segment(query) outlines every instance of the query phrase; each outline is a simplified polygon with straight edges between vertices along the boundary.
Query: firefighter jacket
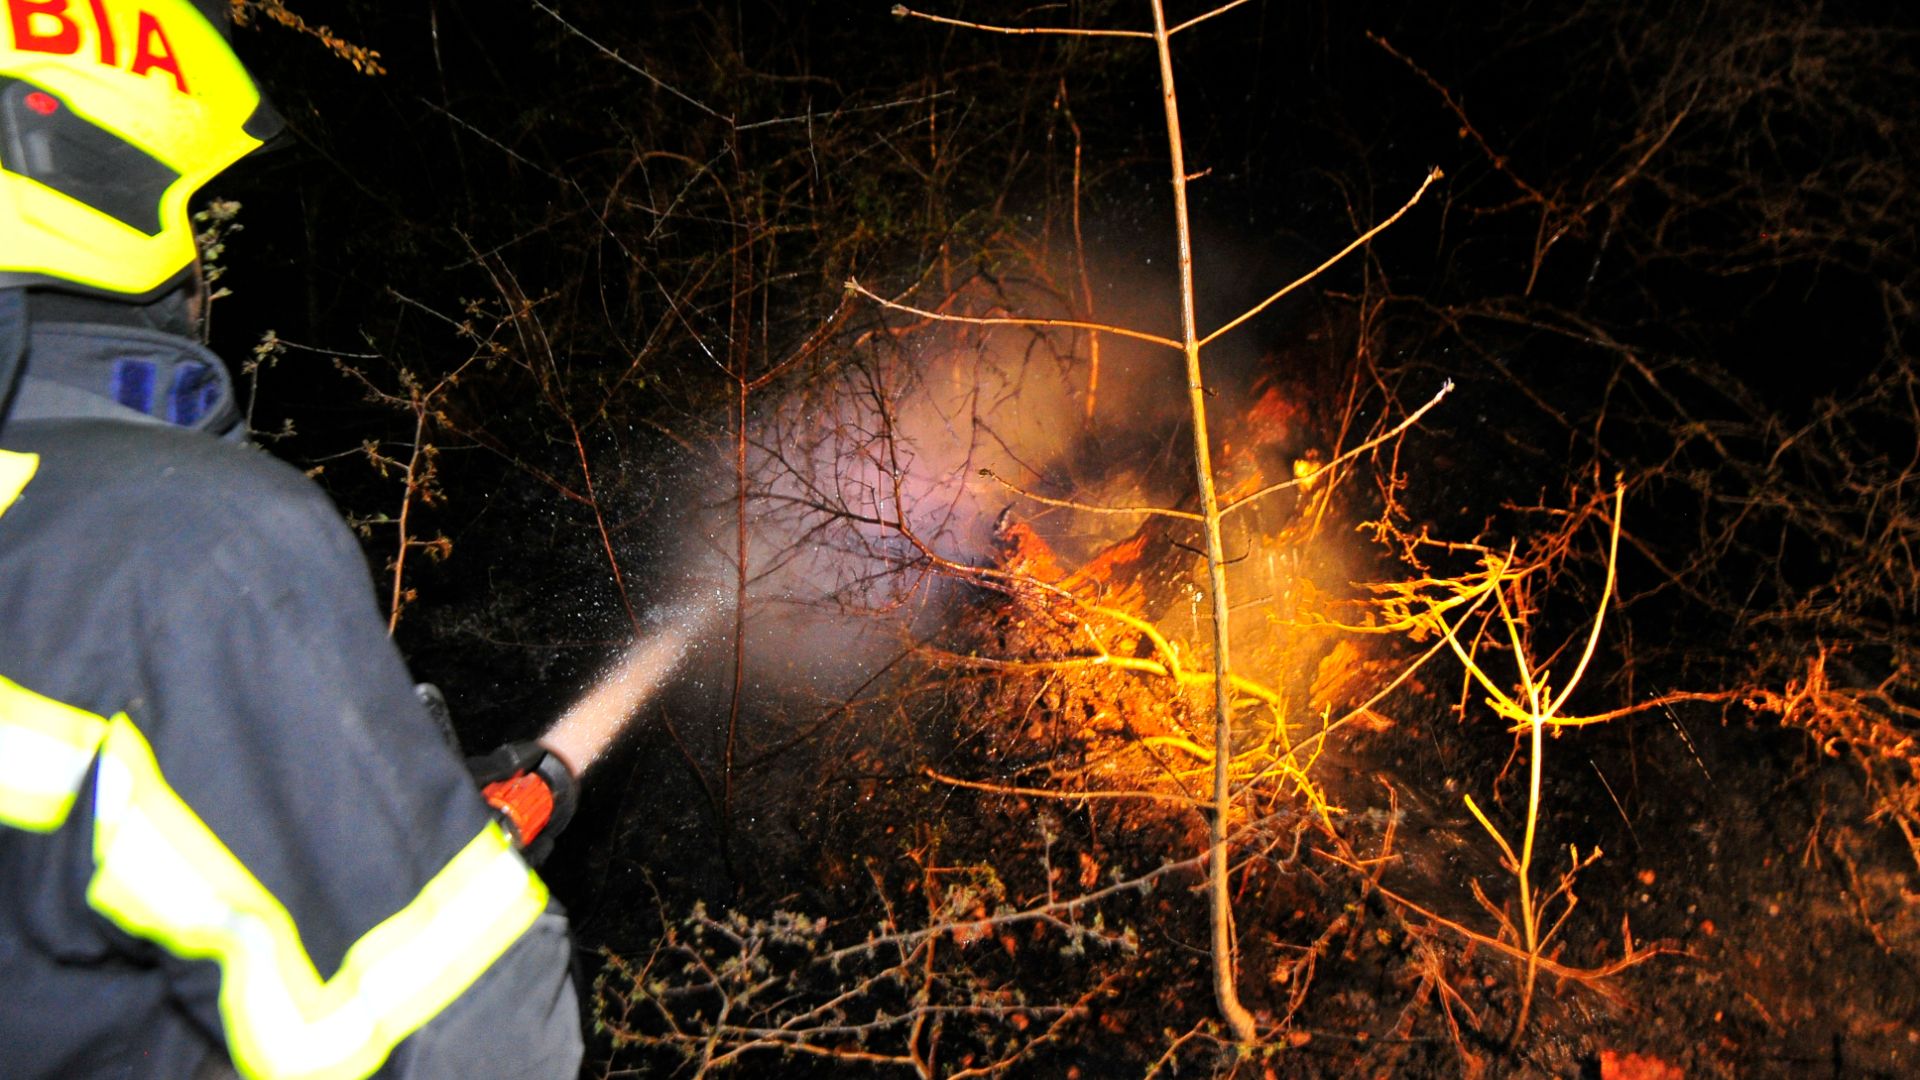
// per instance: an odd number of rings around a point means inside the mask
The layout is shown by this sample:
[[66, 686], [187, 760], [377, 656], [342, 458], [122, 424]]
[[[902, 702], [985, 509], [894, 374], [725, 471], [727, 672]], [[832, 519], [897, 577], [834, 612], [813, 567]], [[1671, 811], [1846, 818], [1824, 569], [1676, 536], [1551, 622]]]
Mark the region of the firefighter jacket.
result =
[[0, 310], [0, 339], [26, 337], [25, 376], [0, 443], [0, 1078], [209, 1077], [575, 1077], [582, 1046], [564, 916], [495, 824], [423, 706], [377, 612], [359, 545], [322, 493], [297, 471], [218, 431], [236, 426], [226, 375], [218, 361], [190, 341], [132, 328], [42, 324], [22, 335], [18, 304]]

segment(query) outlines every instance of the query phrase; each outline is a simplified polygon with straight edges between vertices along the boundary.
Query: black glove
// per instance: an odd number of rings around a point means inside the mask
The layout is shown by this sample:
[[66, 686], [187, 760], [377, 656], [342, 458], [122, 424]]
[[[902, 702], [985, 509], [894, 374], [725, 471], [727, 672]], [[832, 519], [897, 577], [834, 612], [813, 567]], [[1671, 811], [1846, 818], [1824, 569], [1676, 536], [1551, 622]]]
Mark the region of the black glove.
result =
[[436, 725], [447, 745], [458, 754], [460, 748], [458, 738], [451, 719], [450, 708], [443, 693], [434, 683], [416, 683], [414, 688], [416, 695]]
[[467, 759], [468, 768], [502, 826], [530, 864], [539, 866], [551, 851], [555, 838], [565, 829], [576, 807], [578, 794], [575, 779], [563, 761], [534, 741], [523, 741], [503, 745], [487, 755]]

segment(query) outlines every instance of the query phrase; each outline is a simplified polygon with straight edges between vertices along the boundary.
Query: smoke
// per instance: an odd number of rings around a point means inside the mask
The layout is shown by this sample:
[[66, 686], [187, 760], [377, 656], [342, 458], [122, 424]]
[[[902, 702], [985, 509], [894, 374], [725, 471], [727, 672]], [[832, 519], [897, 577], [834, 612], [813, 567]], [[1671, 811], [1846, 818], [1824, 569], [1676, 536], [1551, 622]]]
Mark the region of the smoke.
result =
[[[749, 651], [764, 672], [825, 696], [847, 693], [912, 641], [938, 635], [954, 590], [949, 578], [929, 566], [929, 554], [961, 564], [983, 565], [994, 557], [996, 527], [1008, 511], [1030, 521], [1070, 556], [1086, 554], [1134, 527], [1138, 521], [1078, 514], [1020, 498], [1004, 484], [1051, 496], [1120, 503], [1176, 499], [1189, 484], [1180, 468], [1185, 409], [1175, 353], [1110, 336], [1102, 342], [1101, 410], [1124, 420], [1126, 431], [1102, 433], [1084, 421], [1089, 372], [1086, 334], [1025, 328], [937, 325], [836, 360], [835, 366], [798, 382], [795, 393], [771, 401], [753, 418], [749, 456]], [[1001, 309], [1064, 315], [1042, 295], [1005, 296], [996, 298]], [[723, 523], [711, 553], [730, 570], [735, 551]], [[734, 506], [718, 506], [723, 521], [731, 522]]]
[[[1162, 346], [1103, 334], [1096, 410], [1089, 422], [1090, 341], [1085, 331], [934, 323], [907, 334], [869, 333], [865, 346], [825, 350], [813, 367], [757, 394], [748, 419], [744, 508], [732, 445], [724, 438], [676, 463], [663, 483], [698, 496], [674, 500], [686, 510], [658, 525], [668, 553], [656, 563], [655, 607], [642, 635], [547, 736], [591, 762], [631, 716], [683, 671], [674, 699], [707, 716], [731, 712], [736, 661], [743, 670], [739, 691], [752, 707], [838, 703], [919, 642], [939, 638], [958, 589], [926, 556], [980, 566], [994, 559], [996, 530], [1011, 513], [1037, 531], [1071, 564], [1138, 528], [1139, 517], [1087, 514], [1026, 499], [1006, 486], [1100, 506], [1177, 505], [1192, 498], [1190, 431], [1182, 356]], [[1169, 274], [1135, 259], [1106, 267], [1095, 317], [1172, 336], [1178, 323]], [[1074, 315], [1049, 289], [996, 282], [957, 299], [954, 310], [1053, 317]], [[1208, 361], [1220, 412], [1246, 412], [1253, 353], [1214, 348]], [[740, 589], [739, 518], [746, 517], [746, 589]]]

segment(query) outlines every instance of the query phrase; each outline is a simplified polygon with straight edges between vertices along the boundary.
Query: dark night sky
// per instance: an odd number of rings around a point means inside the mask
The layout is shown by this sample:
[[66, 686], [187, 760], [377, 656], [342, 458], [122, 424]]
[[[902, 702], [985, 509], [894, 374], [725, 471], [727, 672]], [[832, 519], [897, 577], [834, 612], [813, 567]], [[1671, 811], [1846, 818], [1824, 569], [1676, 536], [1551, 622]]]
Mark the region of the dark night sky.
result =
[[[1489, 165], [1432, 87], [1363, 36], [1375, 31], [1445, 84], [1488, 140], [1536, 190], [1573, 194], [1589, 176], [1615, 171], [1663, 85], [1743, 23], [1794, 5], [1707, 4], [1600, 15], [1572, 2], [1483, 15], [1484, 26], [1416, 4], [1250, 4], [1183, 42], [1179, 65], [1190, 162], [1214, 172], [1195, 188], [1200, 220], [1256, 249], [1260, 236], [1322, 245], [1391, 207], [1430, 166], [1443, 166], [1452, 179], [1386, 247], [1415, 290], [1444, 282], [1463, 294], [1514, 290], [1511, 270], [1525, 215], [1483, 216], [1520, 193]], [[356, 348], [391, 280], [406, 280], [432, 303], [478, 291], [457, 269], [467, 249], [517, 242], [533, 275], [563, 273], [529, 229], [558, 230], [605, 186], [613, 158], [627, 147], [709, 155], [718, 148], [697, 110], [660, 92], [528, 3], [311, 4], [308, 19], [381, 51], [389, 74], [366, 79], [309, 41], [277, 28], [242, 33], [242, 45], [292, 120], [299, 145], [253, 166], [228, 186], [247, 202], [248, 241], [235, 250], [248, 285], [223, 328], [230, 353], [268, 324], [294, 339]], [[557, 8], [571, 23], [750, 122], [794, 107], [868, 102], [919, 77], [946, 81], [956, 111], [1004, 122], [989, 102], [1029, 63], [1086, 72], [1068, 83], [1088, 131], [1095, 226], [1133, 235], [1163, 231], [1165, 197], [1151, 55], [1144, 47], [1105, 49], [1090, 63], [1032, 39], [985, 38], [887, 17], [885, 4], [710, 5], [711, 22], [694, 6], [573, 3]], [[1597, 277], [1677, 275], [1651, 286], [1713, 311], [1712, 323], [1753, 328], [1721, 342], [1673, 341], [1672, 346], [1740, 351], [1757, 342], [1827, 342], [1790, 324], [1856, 325], [1859, 304], [1801, 272], [1815, 260], [1750, 258], [1754, 268], [1701, 281], [1705, 259], [1635, 261], [1629, 251]], [[1763, 181], [1744, 194], [1757, 203], [1842, 156], [1881, 149], [1849, 144], [1873, 126], [1816, 128], [1831, 117], [1795, 114], [1791, 93], [1831, 94], [1831, 86], [1788, 79], [1680, 133], [1691, 180], [1727, 186], [1707, 171], [1741, 158]], [[1766, 223], [1731, 207], [1662, 222], [1674, 177], [1660, 176], [1619, 203], [1630, 225], [1689, 229], [1681, 242], [1726, 250], [1755, 241]], [[1911, 38], [1875, 28], [1882, 39], [1833, 61], [1853, 65], [1844, 90], [1904, 120], [1903, 82], [1872, 64], [1911, 63]], [[1827, 26], [1898, 27], [1900, 5], [1824, 5]], [[1577, 282], [1593, 263], [1596, 236], [1578, 235], [1550, 270]], [[1783, 294], [1834, 314], [1820, 319], [1783, 318], [1781, 306], [1752, 301]], [[771, 78], [723, 87], [716, 72], [752, 68]], [[1839, 254], [1821, 272], [1865, 270], [1871, 259]], [[1010, 10], [975, 4], [962, 13], [979, 19], [1011, 18]], [[1117, 4], [1109, 22], [1141, 24], [1143, 13]], [[1700, 92], [1727, 95], [1732, 80], [1701, 79]], [[1045, 140], [1034, 124], [993, 138]], [[994, 77], [970, 78], [969, 65], [1006, 65]], [[1259, 279], [1236, 266], [1220, 284]], [[746, 134], [740, 144], [751, 155], [768, 141]], [[1045, 21], [1069, 10], [1045, 7], [1031, 17]], [[699, 32], [730, 42], [731, 58]]]

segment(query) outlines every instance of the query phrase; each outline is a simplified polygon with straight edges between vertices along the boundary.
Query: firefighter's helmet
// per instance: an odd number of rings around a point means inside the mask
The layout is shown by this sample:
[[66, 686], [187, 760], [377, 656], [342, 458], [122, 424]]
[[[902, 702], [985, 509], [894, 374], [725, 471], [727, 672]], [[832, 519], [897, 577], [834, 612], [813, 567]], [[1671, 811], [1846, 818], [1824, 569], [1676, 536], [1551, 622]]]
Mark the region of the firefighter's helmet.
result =
[[280, 122], [228, 43], [230, 0], [9, 0], [0, 7], [0, 289], [41, 286], [119, 298], [148, 299], [174, 286], [191, 270], [197, 255], [188, 202], [206, 182], [279, 132]]

